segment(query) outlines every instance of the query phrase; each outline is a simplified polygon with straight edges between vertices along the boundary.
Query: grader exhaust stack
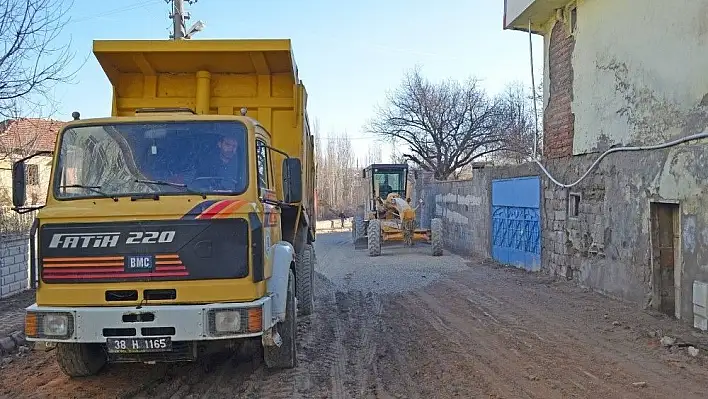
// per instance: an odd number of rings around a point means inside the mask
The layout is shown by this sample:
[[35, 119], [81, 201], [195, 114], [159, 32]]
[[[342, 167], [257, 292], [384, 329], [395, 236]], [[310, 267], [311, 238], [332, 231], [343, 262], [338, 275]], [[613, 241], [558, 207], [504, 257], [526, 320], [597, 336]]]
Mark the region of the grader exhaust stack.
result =
[[380, 256], [382, 243], [395, 242], [402, 242], [407, 246], [413, 246], [415, 242], [423, 242], [431, 244], [433, 257], [442, 255], [442, 219], [436, 218], [431, 221], [431, 229], [416, 228], [416, 211], [418, 207], [412, 207], [407, 183], [408, 169], [407, 164], [373, 164], [363, 170], [362, 177], [367, 188], [367, 195], [364, 204], [359, 205], [354, 220], [352, 231], [355, 248], [368, 248], [369, 256]]

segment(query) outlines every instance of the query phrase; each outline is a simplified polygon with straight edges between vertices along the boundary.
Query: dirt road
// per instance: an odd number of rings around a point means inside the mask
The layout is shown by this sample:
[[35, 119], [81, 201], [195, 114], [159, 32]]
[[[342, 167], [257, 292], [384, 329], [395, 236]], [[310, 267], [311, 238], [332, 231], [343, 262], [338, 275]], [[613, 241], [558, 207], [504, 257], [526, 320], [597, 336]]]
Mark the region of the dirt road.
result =
[[448, 253], [436, 259], [428, 255], [429, 247], [416, 248], [418, 255], [405, 248], [385, 248], [381, 258], [369, 259], [364, 251], [353, 251], [349, 232], [318, 236], [317, 314], [300, 321], [299, 368], [282, 372], [267, 372], [258, 361], [242, 359], [228, 353], [199, 364], [163, 366], [112, 366], [98, 377], [72, 381], [61, 374], [51, 353], [36, 352], [15, 360], [0, 371], [0, 397], [47, 398], [373, 398], [480, 398], [639, 398], [704, 397], [708, 391], [708, 371], [704, 349], [694, 358], [682, 347], [663, 348], [658, 341], [662, 335], [682, 336], [705, 344], [706, 339], [667, 319], [637, 312], [635, 308], [564, 283], [483, 262], [469, 262]]

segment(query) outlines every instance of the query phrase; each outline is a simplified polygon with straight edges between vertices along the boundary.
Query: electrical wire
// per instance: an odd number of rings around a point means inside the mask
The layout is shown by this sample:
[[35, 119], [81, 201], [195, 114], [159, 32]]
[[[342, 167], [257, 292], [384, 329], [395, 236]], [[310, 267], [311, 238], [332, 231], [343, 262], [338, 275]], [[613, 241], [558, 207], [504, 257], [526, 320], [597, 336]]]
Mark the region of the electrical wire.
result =
[[109, 16], [127, 11], [144, 8], [150, 5], [164, 2], [161, 0], [154, 0], [150, 1], [143, 1], [134, 3], [121, 7], [113, 9], [100, 13], [73, 20], [71, 20], [66, 24], [78, 23], [87, 21], [98, 18]]
[[[632, 151], [641, 151], [662, 149], [672, 147], [680, 144], [705, 138], [708, 138], [708, 132], [699, 133], [681, 138], [661, 144], [645, 146], [628, 146], [611, 148], [600, 155], [580, 178], [574, 182], [569, 184], [565, 184], [560, 182], [551, 175], [549, 171], [545, 168], [538, 158], [537, 150], [538, 132], [538, 112], [533, 113], [535, 117], [536, 133], [534, 143], [533, 160], [540, 168], [549, 179], [551, 181], [558, 186], [565, 188], [570, 188], [575, 186], [588, 176], [593, 169], [598, 165], [603, 158], [610, 154], [615, 152]], [[531, 21], [529, 18], [528, 28], [531, 71], [532, 88], [534, 103], [534, 107], [536, 106], [535, 83], [533, 65], [533, 49], [532, 40]]]
[[570, 184], [564, 184], [555, 179], [537, 158], [533, 160], [553, 183], [561, 187], [568, 188], [575, 186], [588, 176], [591, 171], [599, 164], [602, 159], [611, 153], [615, 152], [632, 151], [641, 151], [662, 149], [672, 147], [680, 144], [705, 138], [708, 138], [708, 131], [703, 131], [705, 132], [687, 136], [661, 144], [644, 146], [634, 146], [618, 147], [610, 149], [601, 154], [582, 176], [577, 180]]

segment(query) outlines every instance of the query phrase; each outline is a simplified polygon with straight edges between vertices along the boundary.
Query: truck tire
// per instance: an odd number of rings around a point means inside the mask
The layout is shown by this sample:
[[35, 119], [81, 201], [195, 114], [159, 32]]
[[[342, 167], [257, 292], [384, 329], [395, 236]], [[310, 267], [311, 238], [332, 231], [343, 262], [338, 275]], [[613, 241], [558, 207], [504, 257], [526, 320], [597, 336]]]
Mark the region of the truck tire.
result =
[[63, 373], [70, 377], [86, 377], [98, 374], [107, 362], [106, 354], [100, 344], [66, 343], [57, 343], [56, 350], [56, 356], [58, 364]]
[[443, 226], [441, 218], [435, 218], [431, 220], [431, 233], [432, 255], [435, 256], [441, 256], [443, 253]]
[[289, 274], [286, 303], [286, 316], [284, 321], [277, 324], [274, 327], [279, 334], [282, 341], [281, 346], [264, 346], [263, 351], [264, 362], [267, 368], [274, 369], [293, 368], [297, 366], [297, 349], [296, 345], [297, 329], [297, 313], [295, 307], [295, 292], [294, 275], [291, 269]]
[[314, 288], [313, 290], [315, 257], [314, 247], [310, 244], [305, 244], [301, 252], [297, 255], [296, 266], [296, 293], [298, 309], [298, 314], [305, 316], [314, 313]]
[[379, 256], [381, 253], [381, 227], [380, 220], [376, 219], [369, 220], [368, 229], [368, 244], [369, 256]]

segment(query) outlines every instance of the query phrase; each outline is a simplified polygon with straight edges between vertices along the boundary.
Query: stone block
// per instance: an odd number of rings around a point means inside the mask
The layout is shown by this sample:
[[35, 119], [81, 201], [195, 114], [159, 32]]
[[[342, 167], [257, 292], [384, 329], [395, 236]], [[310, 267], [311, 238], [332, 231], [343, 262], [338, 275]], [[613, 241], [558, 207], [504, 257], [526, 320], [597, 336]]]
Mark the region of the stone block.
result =
[[23, 291], [23, 284], [20, 282], [15, 282], [10, 284], [10, 293], [12, 294], [20, 292], [22, 289]]
[[6, 286], [16, 281], [16, 274], [8, 274], [8, 275], [1, 277], [0, 278], [0, 285], [5, 286]]
[[26, 344], [25, 334], [19, 331], [18, 331], [11, 333], [10, 337], [15, 343], [16, 347], [18, 347], [22, 346]]
[[0, 339], [0, 349], [4, 354], [8, 354], [12, 353], [15, 349], [16, 348], [16, 344], [14, 340], [10, 337], [3, 337], [1, 338]]
[[595, 214], [596, 215], [602, 215], [603, 213], [603, 204], [604, 203], [595, 201], [591, 205], [591, 213]]
[[559, 221], [565, 221], [566, 219], [566, 212], [561, 210], [558, 210], [554, 211], [554, 220]]

